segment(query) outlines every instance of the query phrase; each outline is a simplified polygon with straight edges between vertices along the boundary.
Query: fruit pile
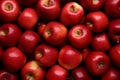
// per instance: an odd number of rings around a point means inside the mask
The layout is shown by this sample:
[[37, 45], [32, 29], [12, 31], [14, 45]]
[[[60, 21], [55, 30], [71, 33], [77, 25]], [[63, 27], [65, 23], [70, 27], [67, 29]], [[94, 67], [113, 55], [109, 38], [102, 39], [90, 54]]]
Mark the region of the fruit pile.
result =
[[0, 0], [0, 80], [120, 80], [120, 70], [119, 72], [120, 66], [120, 0]]

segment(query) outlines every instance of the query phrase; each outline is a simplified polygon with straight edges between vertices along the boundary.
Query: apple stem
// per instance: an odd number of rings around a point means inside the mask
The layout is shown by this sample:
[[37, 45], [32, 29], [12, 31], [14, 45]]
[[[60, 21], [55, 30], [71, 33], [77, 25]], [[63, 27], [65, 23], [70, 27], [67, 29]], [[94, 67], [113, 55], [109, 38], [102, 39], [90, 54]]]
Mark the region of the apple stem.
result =
[[87, 22], [86, 25], [90, 27], [94, 27], [93, 26], [92, 22]]
[[51, 30], [50, 29], [44, 34], [48, 37], [51, 36]]
[[40, 58], [42, 57], [42, 52], [38, 52], [37, 56]]
[[3, 37], [4, 36], [6, 35], [6, 31], [1, 31], [0, 33]]
[[103, 63], [104, 64], [103, 62], [99, 62], [98, 65], [99, 70], [100, 69], [104, 67]]
[[97, 4], [99, 1], [100, 0], [93, 0], [93, 4]]
[[27, 76], [27, 80], [34, 80], [34, 76], [31, 74], [30, 74]]
[[76, 30], [75, 32], [76, 36], [81, 36], [82, 34], [82, 30]]
[[78, 9], [74, 6], [76, 5], [72, 5], [71, 8], [72, 13], [73, 12], [77, 12]]
[[5, 7], [5, 10], [9, 11], [13, 9], [13, 8], [12, 4], [8, 3], [7, 3]]
[[49, 6], [53, 4], [51, 0], [46, 0], [44, 4], [45, 6]]

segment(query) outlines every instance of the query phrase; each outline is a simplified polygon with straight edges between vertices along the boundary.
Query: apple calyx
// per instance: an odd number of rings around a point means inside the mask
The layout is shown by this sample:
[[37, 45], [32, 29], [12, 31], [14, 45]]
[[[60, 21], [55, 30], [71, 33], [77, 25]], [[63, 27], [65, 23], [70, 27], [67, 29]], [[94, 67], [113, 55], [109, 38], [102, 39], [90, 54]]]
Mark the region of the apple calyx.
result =
[[49, 6], [53, 5], [53, 0], [45, 0], [44, 4], [45, 6]]
[[80, 28], [79, 30], [75, 30], [75, 36], [82, 36], [83, 32]]
[[91, 28], [93, 27], [93, 23], [92, 22], [88, 22], [85, 24]]
[[52, 33], [51, 29], [47, 29], [49, 30], [45, 32], [46, 37], [48, 37], [52, 35]]
[[13, 5], [10, 3], [6, 3], [5, 6], [5, 10], [10, 11], [13, 9]]
[[101, 69], [104, 67], [104, 62], [100, 61], [99, 63], [98, 61], [98, 68]]
[[37, 57], [41, 58], [43, 56], [42, 53], [43, 52], [38, 52], [37, 55]]
[[34, 75], [30, 73], [27, 75], [27, 80], [34, 80]]
[[98, 4], [99, 2], [99, 0], [93, 0], [92, 3], [94, 4]]
[[4, 30], [2, 31], [0, 31], [0, 35], [5, 36], [6, 35], [6, 31]]
[[76, 3], [75, 2], [72, 6], [71, 4], [70, 10], [73, 12], [77, 12], [79, 7], [80, 6]]

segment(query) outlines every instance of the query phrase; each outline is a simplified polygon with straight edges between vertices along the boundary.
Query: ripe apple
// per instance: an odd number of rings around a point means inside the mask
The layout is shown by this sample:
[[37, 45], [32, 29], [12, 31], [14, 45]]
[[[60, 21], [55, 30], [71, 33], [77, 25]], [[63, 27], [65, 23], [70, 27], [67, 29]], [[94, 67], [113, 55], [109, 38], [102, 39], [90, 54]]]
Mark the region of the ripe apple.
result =
[[30, 7], [35, 5], [38, 1], [39, 0], [17, 0], [18, 2], [21, 6]]
[[33, 8], [25, 8], [18, 18], [17, 21], [17, 22], [22, 28], [26, 29], [30, 29], [34, 28], [38, 20], [38, 16], [36, 12]]
[[19, 14], [20, 10], [20, 6], [18, 4], [16, 0], [0, 0], [0, 21], [3, 22], [14, 22], [17, 18]]
[[62, 43], [66, 38], [67, 34], [67, 28], [62, 24], [60, 22], [52, 21], [53, 22], [49, 22], [46, 26], [43, 32], [43, 37], [46, 42], [53, 45], [57, 45]]
[[39, 66], [39, 64], [35, 61], [32, 60], [32, 61], [27, 62], [23, 67], [21, 71], [21, 74], [22, 80], [43, 80], [45, 76], [45, 72], [43, 68]]
[[84, 67], [78, 67], [73, 70], [72, 71], [73, 80], [93, 80], [91, 76]]
[[40, 18], [44, 21], [50, 21], [55, 20], [59, 17], [61, 8], [60, 6], [60, 2], [57, 0], [39, 0], [37, 4], [36, 10]]
[[35, 59], [41, 66], [46, 67], [50, 67], [54, 65], [57, 61], [58, 57], [58, 50], [55, 48], [49, 45], [42, 43], [44, 44], [41, 44], [36, 48], [34, 53]]
[[84, 11], [81, 5], [76, 2], [69, 2], [63, 6], [60, 17], [60, 21], [67, 27], [69, 26], [73, 26], [79, 23], [83, 20], [84, 15]]
[[91, 52], [91, 53], [87, 58], [85, 64], [87, 69], [92, 75], [99, 76], [104, 74], [108, 68], [110, 64], [110, 62], [109, 58], [106, 54], [106, 53], [98, 51], [95, 51]]
[[22, 35], [19, 40], [18, 45], [19, 49], [26, 53], [26, 54], [30, 54], [33, 53], [34, 50], [40, 40], [40, 36], [35, 32], [31, 30], [26, 30]]
[[10, 72], [16, 72], [21, 69], [26, 62], [26, 56], [22, 53], [24, 52], [22, 52], [16, 47], [11, 47], [7, 49], [4, 53], [2, 57], [2, 62], [6, 70]]
[[109, 52], [110, 58], [112, 60], [113, 64], [114, 64], [118, 67], [120, 67], [120, 44], [118, 44], [116, 45], [111, 48]]
[[101, 51], [105, 52], [110, 50], [111, 46], [108, 36], [106, 33], [103, 33], [93, 36], [92, 43], [91, 44], [93, 49], [97, 51]]
[[46, 74], [46, 80], [67, 80], [68, 72], [67, 70], [62, 67], [58, 65], [55, 65], [50, 68], [49, 69], [47, 73]]
[[44, 23], [39, 23], [38, 26], [38, 33], [42, 38], [43, 36], [43, 32], [46, 26], [46, 24]]
[[109, 24], [108, 35], [113, 42], [119, 43], [120, 41], [120, 26], [119, 28], [120, 24], [120, 19], [114, 19], [116, 20], [112, 20]]
[[93, 32], [98, 33], [98, 32], [102, 32], [108, 27], [109, 21], [107, 15], [106, 16], [103, 12], [99, 11], [93, 11], [95, 12], [91, 12], [86, 15], [85, 20], [84, 22], [87, 27]]
[[0, 31], [0, 44], [3, 46], [15, 46], [18, 42], [19, 38], [21, 37], [22, 33], [18, 26], [15, 24], [11, 23], [7, 23], [2, 25], [1, 24]]
[[68, 37], [72, 45], [76, 47], [77, 48], [85, 48], [86, 47], [91, 43], [92, 39], [92, 35], [90, 30], [85, 26], [80, 24], [80, 25], [73, 26], [68, 33]]
[[58, 61], [61, 66], [68, 70], [71, 70], [75, 68], [80, 64], [82, 60], [82, 56], [80, 52], [71, 46], [69, 45], [67, 45], [62, 48], [61, 49], [59, 53]]

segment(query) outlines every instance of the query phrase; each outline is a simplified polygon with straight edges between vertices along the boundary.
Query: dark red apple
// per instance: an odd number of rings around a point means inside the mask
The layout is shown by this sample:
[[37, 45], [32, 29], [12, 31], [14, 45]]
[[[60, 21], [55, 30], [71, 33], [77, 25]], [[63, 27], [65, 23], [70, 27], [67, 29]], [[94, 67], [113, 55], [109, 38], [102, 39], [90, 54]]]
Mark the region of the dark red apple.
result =
[[41, 44], [36, 48], [34, 53], [35, 59], [41, 66], [46, 67], [50, 67], [54, 65], [57, 61], [58, 57], [58, 50], [55, 48], [47, 44], [43, 44], [45, 43]]
[[0, 61], [1, 61], [3, 53], [4, 53], [4, 51], [1, 45], [0, 47]]
[[19, 4], [23, 7], [23, 6], [28, 7], [34, 6], [38, 1], [39, 0], [17, 0]]
[[60, 2], [57, 0], [39, 0], [37, 4], [37, 5], [36, 9], [39, 16], [42, 20], [47, 21], [55, 20], [59, 17], [61, 8], [60, 6]]
[[95, 51], [91, 52], [91, 53], [87, 58], [85, 63], [86, 65], [87, 70], [91, 73], [91, 74], [97, 76], [95, 75], [99, 76], [104, 74], [107, 70], [110, 64], [110, 62], [109, 58], [106, 54], [106, 53], [98, 51]]
[[35, 32], [31, 30], [26, 30], [22, 35], [19, 40], [18, 45], [19, 49], [26, 53], [26, 54], [30, 54], [33, 53], [33, 52], [35, 49], [37, 45], [40, 40], [40, 36]]
[[110, 50], [111, 46], [108, 36], [106, 33], [103, 33], [93, 36], [92, 43], [91, 44], [93, 49], [97, 51], [101, 51], [105, 52]]
[[18, 42], [19, 38], [21, 37], [22, 33], [18, 26], [15, 24], [11, 23], [7, 23], [2, 25], [1, 24], [0, 31], [0, 44], [3, 46], [15, 46]]
[[22, 53], [24, 52], [22, 52], [16, 47], [11, 47], [7, 49], [4, 53], [2, 57], [2, 62], [4, 66], [5, 69], [10, 72], [16, 72], [21, 69], [26, 62], [26, 56]]
[[69, 45], [65, 45], [67, 46], [62, 47], [59, 53], [58, 61], [61, 66], [68, 70], [71, 70], [75, 68], [80, 64], [82, 60], [82, 56], [80, 52], [71, 46]]
[[77, 48], [85, 48], [86, 47], [91, 43], [92, 39], [92, 35], [90, 30], [85, 26], [80, 24], [80, 25], [73, 26], [70, 30], [68, 34], [68, 37], [71, 43], [71, 44]]
[[50, 68], [49, 69], [47, 73], [46, 74], [46, 80], [67, 80], [68, 72], [67, 70], [62, 67], [58, 65], [55, 65]]
[[87, 27], [93, 32], [99, 33], [97, 32], [102, 32], [108, 27], [109, 21], [107, 15], [106, 15], [101, 11], [93, 11], [95, 12], [91, 12], [86, 15], [85, 20], [84, 22]]
[[20, 10], [20, 6], [18, 4], [16, 0], [0, 0], [0, 21], [3, 22], [14, 22], [17, 18], [19, 14]]
[[81, 5], [76, 2], [69, 2], [63, 6], [60, 17], [60, 21], [67, 27], [69, 26], [73, 26], [79, 23], [83, 20], [84, 15], [84, 11]]
[[60, 22], [52, 21], [53, 22], [49, 22], [46, 26], [43, 32], [43, 37], [46, 42], [53, 45], [57, 45], [62, 43], [66, 38], [67, 34], [67, 28], [62, 24]]
[[45, 76], [45, 72], [43, 68], [39, 66], [39, 64], [35, 61], [32, 60], [32, 61], [27, 62], [23, 67], [21, 71], [21, 74], [22, 80], [43, 80]]
[[17, 22], [22, 28], [27, 29], [33, 29], [35, 26], [38, 20], [38, 16], [36, 12], [33, 8], [25, 8], [18, 18], [17, 21]]

